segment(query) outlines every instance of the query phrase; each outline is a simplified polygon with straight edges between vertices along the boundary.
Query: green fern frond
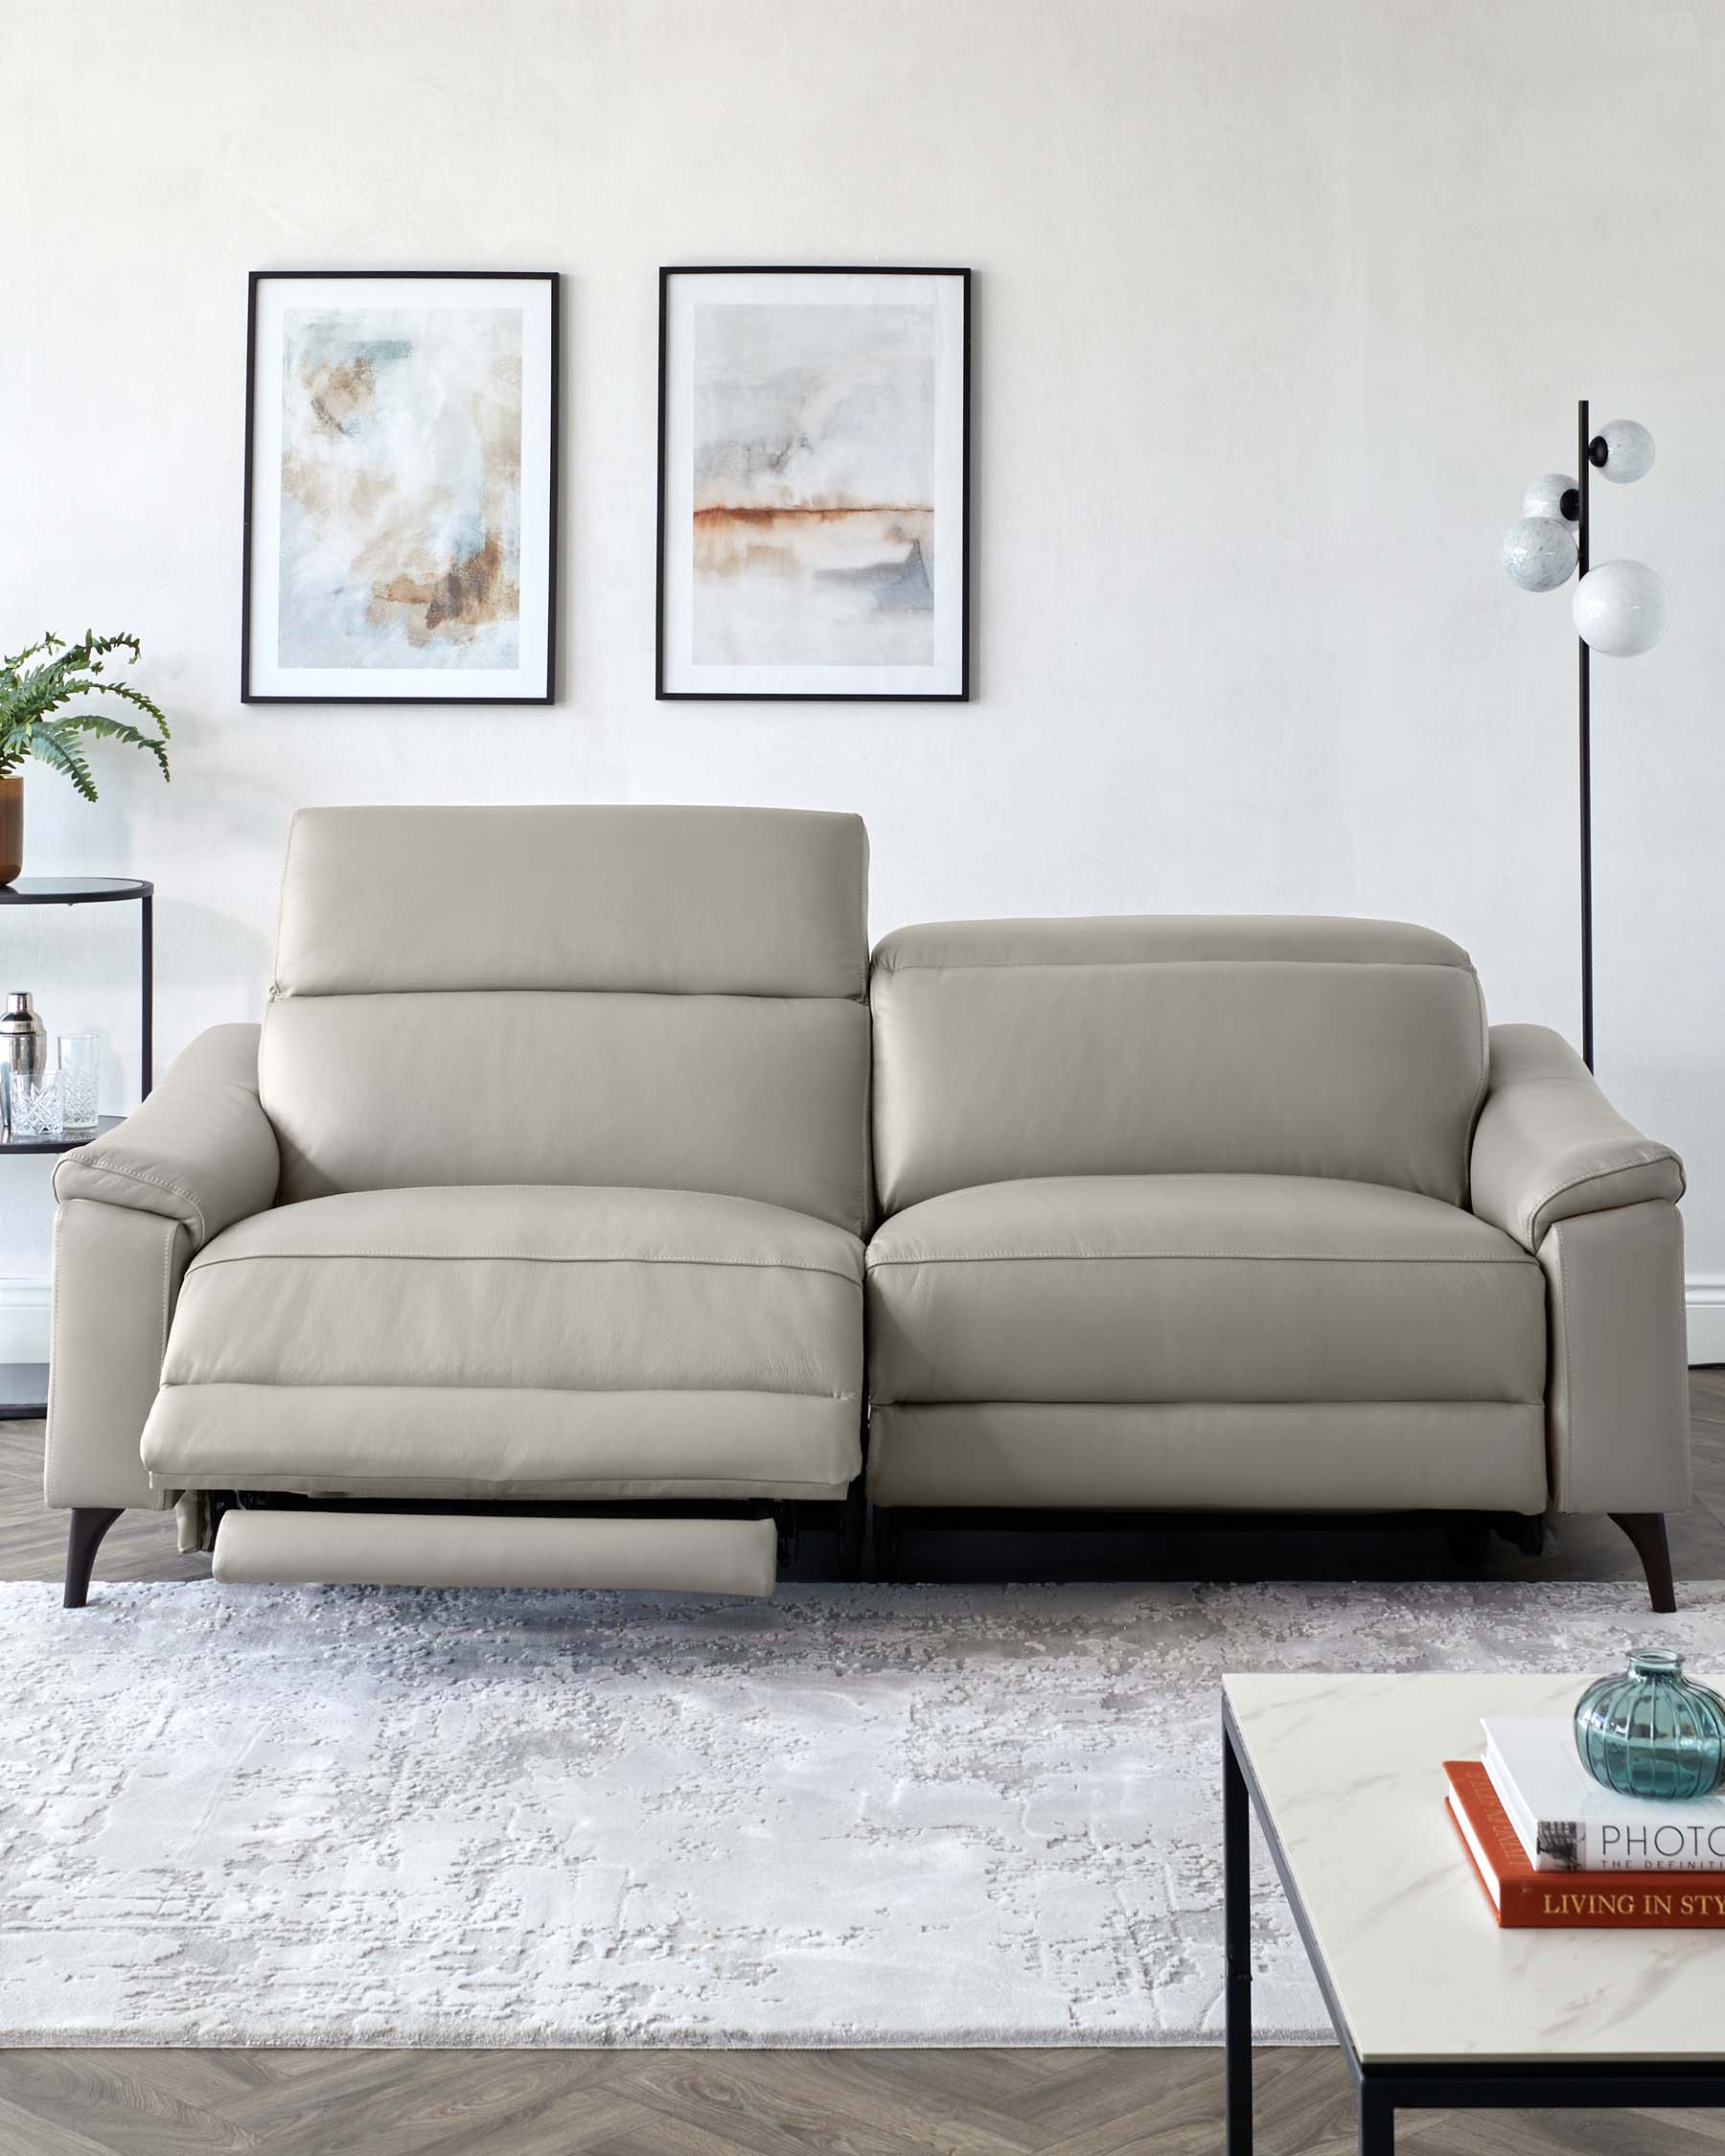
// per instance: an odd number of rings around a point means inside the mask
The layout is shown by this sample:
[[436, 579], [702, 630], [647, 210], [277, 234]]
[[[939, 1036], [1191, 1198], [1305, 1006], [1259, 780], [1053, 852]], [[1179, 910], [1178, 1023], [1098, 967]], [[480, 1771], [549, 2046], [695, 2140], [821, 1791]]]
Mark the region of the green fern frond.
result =
[[[82, 681], [70, 685], [65, 692], [67, 700], [76, 696], [92, 693], [122, 700], [144, 711], [154, 720], [163, 739], [172, 739], [171, 730], [165, 715], [150, 697], [123, 682], [104, 681]], [[96, 715], [80, 715], [80, 722], [95, 727], [98, 722]], [[143, 738], [133, 728], [119, 737], [137, 740], [142, 746]], [[124, 725], [123, 722], [102, 720], [102, 725]]]
[[85, 799], [93, 803], [99, 798], [93, 775], [86, 761], [67, 734], [50, 722], [37, 722], [31, 729], [29, 752], [69, 777], [77, 790]]
[[[102, 636], [88, 630], [80, 641], [70, 645], [51, 631], [20, 653], [0, 660], [0, 773], [8, 773], [32, 755], [66, 775], [87, 800], [98, 798], [93, 776], [79, 737], [118, 741], [143, 749], [154, 758], [165, 780], [170, 776], [166, 745], [172, 732], [163, 711], [148, 695], [123, 682], [104, 678], [104, 661], [111, 654], [124, 652], [128, 668], [141, 657], [140, 640], [132, 631]], [[153, 734], [126, 720], [97, 711], [68, 708], [79, 699], [94, 695], [112, 698], [146, 715], [158, 730]]]
[[0, 673], [10, 672], [21, 666], [43, 652], [50, 652], [62, 648], [62, 641], [51, 632], [45, 632], [41, 640], [17, 654], [0, 659]]
[[[63, 727], [69, 725], [95, 738], [114, 740], [142, 748], [154, 755], [165, 780], [170, 777], [164, 739], [152, 737], [127, 722], [98, 713], [80, 712], [56, 723]], [[91, 684], [99, 694], [121, 696], [127, 694], [120, 684]], [[162, 716], [148, 700], [134, 694], [133, 698], [160, 721]], [[167, 737], [165, 722], [162, 725], [162, 736]]]

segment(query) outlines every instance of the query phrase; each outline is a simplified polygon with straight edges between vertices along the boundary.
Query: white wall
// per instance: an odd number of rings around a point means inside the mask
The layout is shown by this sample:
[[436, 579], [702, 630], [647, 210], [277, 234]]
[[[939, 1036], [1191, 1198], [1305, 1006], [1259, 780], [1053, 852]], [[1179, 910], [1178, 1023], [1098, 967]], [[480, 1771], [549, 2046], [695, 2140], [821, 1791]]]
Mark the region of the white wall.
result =
[[[270, 8], [216, 0], [63, 0], [12, 20], [0, 157], [4, 485], [0, 608], [7, 649], [47, 625], [136, 628], [176, 726], [176, 778], [164, 791], [142, 759], [107, 753], [94, 811], [46, 774], [29, 782], [31, 862], [157, 880], [161, 1046], [260, 1006], [284, 827], [298, 802], [422, 798], [761, 801], [856, 808], [872, 829], [876, 930], [914, 917], [1047, 910], [1300, 909], [1401, 915], [1441, 926], [1475, 952], [1494, 1013], [1576, 1026], [1574, 659], [1565, 595], [1528, 598], [1502, 578], [1497, 546], [1529, 477], [1573, 463], [1573, 398], [1650, 424], [1661, 459], [1640, 488], [1599, 491], [1598, 553], [1648, 559], [1674, 588], [1675, 627], [1652, 656], [1596, 668], [1599, 1070], [1623, 1109], [1689, 1157], [1691, 1271], [1725, 1284], [1725, 1003], [1714, 906], [1725, 805], [1725, 607], [1720, 606], [1725, 10], [1641, 0], [304, 0]], [[564, 702], [547, 711], [242, 709], [237, 699], [245, 271], [255, 266], [559, 267], [566, 293]], [[976, 700], [967, 707], [656, 705], [652, 692], [656, 265], [743, 260], [974, 264]], [[34, 985], [51, 1021], [113, 1026], [112, 1106], [134, 1085], [128, 915], [0, 924], [0, 985]], [[2, 1162], [0, 1275], [45, 1271], [45, 1176]]]

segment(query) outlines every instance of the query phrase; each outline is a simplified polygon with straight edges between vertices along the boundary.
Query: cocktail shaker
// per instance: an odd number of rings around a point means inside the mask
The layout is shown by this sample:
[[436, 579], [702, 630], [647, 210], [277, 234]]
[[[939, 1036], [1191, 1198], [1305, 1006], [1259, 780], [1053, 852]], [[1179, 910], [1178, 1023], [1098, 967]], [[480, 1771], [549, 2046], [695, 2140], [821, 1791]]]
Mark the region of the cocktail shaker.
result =
[[9, 1073], [14, 1069], [35, 1083], [46, 1074], [48, 1064], [46, 1028], [34, 1009], [30, 992], [10, 992], [5, 1014], [0, 1020], [0, 1130], [10, 1136], [11, 1108], [11, 1086]]

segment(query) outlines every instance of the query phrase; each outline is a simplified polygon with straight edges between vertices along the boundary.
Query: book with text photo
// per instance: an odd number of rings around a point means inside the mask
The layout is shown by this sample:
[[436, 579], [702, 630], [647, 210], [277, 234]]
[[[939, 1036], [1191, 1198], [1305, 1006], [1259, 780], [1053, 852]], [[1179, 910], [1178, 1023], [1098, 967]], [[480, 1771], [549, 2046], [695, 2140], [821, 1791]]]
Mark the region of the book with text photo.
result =
[[1725, 1873], [1725, 1792], [1691, 1800], [1666, 1802], [1617, 1794], [1595, 1781], [1580, 1762], [1569, 1722], [1553, 1718], [1485, 1718], [1484, 1768], [1531, 1864], [1540, 1871], [1681, 1871]]

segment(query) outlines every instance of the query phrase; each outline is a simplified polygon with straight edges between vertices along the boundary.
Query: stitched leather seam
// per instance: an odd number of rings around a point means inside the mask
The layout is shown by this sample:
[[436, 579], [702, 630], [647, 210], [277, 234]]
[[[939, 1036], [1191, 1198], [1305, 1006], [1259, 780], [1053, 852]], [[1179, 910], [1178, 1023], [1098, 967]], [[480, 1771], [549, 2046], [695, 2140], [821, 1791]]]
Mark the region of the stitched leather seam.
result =
[[[156, 1383], [159, 1390], [172, 1318], [172, 1258], [177, 1237], [184, 1227], [184, 1223], [173, 1221], [166, 1223], [167, 1232], [164, 1238], [164, 1262], [162, 1300], [161, 1345], [156, 1361]], [[182, 1493], [163, 1484], [163, 1508], [172, 1503], [177, 1503]], [[153, 1477], [149, 1477], [150, 1488], [154, 1491], [158, 1488]], [[137, 1443], [141, 1447], [142, 1431]]]
[[1299, 967], [1309, 966], [1392, 970], [1435, 970], [1472, 974], [1472, 964], [1437, 959], [1300, 957], [1277, 954], [1244, 956], [1210, 952], [1175, 957], [1147, 957], [1117, 959], [969, 959], [900, 962], [876, 955], [873, 970], [884, 975], [918, 972], [946, 973], [979, 971], [1119, 971], [1172, 966], [1248, 965]]
[[859, 1277], [830, 1268], [789, 1261], [630, 1253], [553, 1253], [502, 1250], [434, 1252], [389, 1250], [264, 1250], [199, 1258], [190, 1271], [197, 1274], [221, 1265], [240, 1265], [264, 1260], [294, 1262], [302, 1260], [375, 1260], [440, 1263], [512, 1262], [558, 1264], [638, 1264], [770, 1271], [794, 1271], [831, 1277], [860, 1287]]
[[1224, 1262], [1317, 1263], [1499, 1264], [1528, 1266], [1537, 1262], [1528, 1253], [1506, 1254], [1425, 1253], [1355, 1251], [1337, 1252], [1200, 1250], [1162, 1250], [1058, 1251], [966, 1251], [867, 1258], [869, 1266], [1001, 1262], [1084, 1262], [1215, 1260]]
[[45, 1466], [49, 1464], [49, 1458], [58, 1449], [55, 1443], [57, 1429], [55, 1371], [61, 1367], [59, 1329], [61, 1296], [58, 1289], [60, 1276], [59, 1246], [64, 1214], [63, 1204], [57, 1204], [51, 1241], [50, 1355], [47, 1427], [45, 1436]]
[[196, 1198], [183, 1186], [141, 1169], [123, 1165], [90, 1149], [83, 1149], [80, 1156], [80, 1163], [103, 1173], [129, 1180], [178, 1198], [189, 1206], [196, 1217], [196, 1228], [200, 1243], [207, 1239], [204, 1215]]
[[1547, 1403], [1539, 1396], [1485, 1397], [1473, 1395], [1451, 1398], [1347, 1398], [1254, 1400], [1194, 1398], [1134, 1400], [1070, 1400], [1038, 1401], [981, 1399], [951, 1400], [888, 1400], [871, 1397], [871, 1411], [922, 1416], [973, 1411], [980, 1407], [1026, 1415], [1050, 1410], [1075, 1409], [1085, 1413], [1129, 1413], [1195, 1411], [1208, 1412], [1331, 1411], [1376, 1409], [1460, 1410], [1508, 1408], [1543, 1409]]
[[158, 1386], [161, 1365], [164, 1360], [171, 1322], [171, 1293], [172, 1264], [174, 1242], [180, 1224], [171, 1223], [164, 1237], [162, 1292], [161, 1346], [157, 1361]]
[[1490, 1092], [1490, 1026], [1482, 986], [1476, 975], [1475, 983], [1479, 1026], [1480, 1072], [1462, 1136], [1459, 1182], [1462, 1204], [1471, 1208], [1471, 1177], [1474, 1144], [1479, 1123]]
[[[1678, 1168], [1680, 1183], [1687, 1189], [1680, 1159], [1669, 1148], [1652, 1148], [1644, 1158], [1581, 1175], [1556, 1186], [1536, 1202], [1527, 1216], [1530, 1234], [1533, 1234], [1541, 1212], [1557, 1199], [1590, 1183], [1608, 1181], [1614, 1178], [1637, 1173], [1647, 1168], [1670, 1162]], [[1617, 1209], [1607, 1206], [1598, 1210]]]
[[549, 1182], [493, 1182], [482, 1183], [371, 1185], [350, 1190], [326, 1192], [312, 1198], [288, 1201], [284, 1204], [267, 1206], [263, 1210], [286, 1210], [295, 1205], [382, 1195], [400, 1195], [404, 1191], [472, 1194], [489, 1191], [559, 1191], [652, 1192], [678, 1197], [710, 1198], [793, 1217], [800, 1221], [832, 1227], [854, 1242], [861, 1244], [866, 1239], [849, 1227], [826, 1214], [815, 1214], [767, 1199], [749, 1198], [734, 1192], [670, 1190], [655, 1185]]
[[493, 997], [579, 998], [596, 1001], [615, 998], [662, 1002], [694, 1001], [786, 1004], [862, 1005], [867, 998], [862, 994], [839, 990], [649, 988], [610, 986], [574, 986], [564, 984], [500, 986], [494, 983], [459, 983], [419, 987], [373, 986], [270, 992], [269, 999], [303, 1004], [420, 999], [447, 997]]
[[794, 1388], [781, 1390], [755, 1385], [734, 1386], [700, 1385], [689, 1387], [658, 1386], [605, 1387], [552, 1385], [492, 1385], [469, 1383], [405, 1383], [395, 1380], [360, 1380], [339, 1379], [286, 1383], [276, 1379], [163, 1379], [161, 1392], [253, 1391], [273, 1394], [288, 1392], [352, 1391], [408, 1393], [536, 1394], [605, 1399], [697, 1394], [805, 1400], [815, 1404], [848, 1404], [862, 1400], [862, 1391], [807, 1392]]
[[871, 968], [868, 929], [868, 896], [869, 842], [865, 821], [859, 815], [854, 818], [860, 841], [858, 866], [859, 919], [858, 924], [861, 963], [857, 988], [850, 993], [853, 999], [867, 1005]]
[[861, 1145], [861, 1177], [860, 1237], [867, 1238], [873, 1212], [873, 1070], [874, 1055], [872, 1004], [867, 1000], [866, 992], [862, 1006], [865, 1030], [862, 1085]]
[[398, 1196], [405, 1192], [423, 1191], [476, 1193], [488, 1191], [600, 1191], [622, 1194], [651, 1193], [680, 1198], [712, 1199], [779, 1213], [788, 1213], [797, 1219], [833, 1227], [855, 1240], [862, 1240], [841, 1225], [775, 1202], [727, 1191], [701, 1190], [644, 1184], [552, 1182], [540, 1181], [514, 1181], [464, 1182], [440, 1184], [373, 1185], [325, 1193], [316, 1199], [290, 1202], [296, 1204], [383, 1194]]
[[1568, 1290], [1564, 1275], [1560, 1224], [1552, 1230], [1556, 1261], [1559, 1328], [1562, 1334], [1564, 1360], [1564, 1417], [1557, 1433], [1560, 1473], [1552, 1479], [1561, 1485], [1566, 1497], [1571, 1487], [1570, 1456], [1576, 1411], [1576, 1405], [1571, 1350], [1574, 1313], [1573, 1296]]
[[290, 863], [301, 813], [297, 809], [290, 819], [289, 830], [284, 851], [282, 867], [278, 887], [275, 931], [272, 948], [268, 1000], [274, 1002], [282, 993], [280, 982], [283, 931], [287, 892]]
[[[816, 1489], [843, 1492], [851, 1479], [836, 1483], [787, 1475], [761, 1477], [705, 1473], [519, 1477], [512, 1475], [491, 1480], [454, 1476], [370, 1476], [331, 1470], [331, 1478], [341, 1486], [312, 1492], [310, 1509], [316, 1510], [318, 1498], [337, 1497], [356, 1487], [379, 1487], [383, 1494], [405, 1494], [424, 1484], [433, 1494], [465, 1490], [487, 1491], [505, 1486], [524, 1500], [535, 1489], [561, 1491], [597, 1483], [634, 1482], [695, 1486], [698, 1495], [713, 1483], [776, 1491]], [[150, 1472], [150, 1486], [166, 1488], [189, 1472], [219, 1479], [194, 1485], [199, 1489], [233, 1487], [237, 1477], [242, 1487], [298, 1491], [301, 1479], [272, 1472], [245, 1480], [251, 1469], [199, 1466], [196, 1470], [171, 1469]], [[652, 1497], [617, 1501], [653, 1502]]]

